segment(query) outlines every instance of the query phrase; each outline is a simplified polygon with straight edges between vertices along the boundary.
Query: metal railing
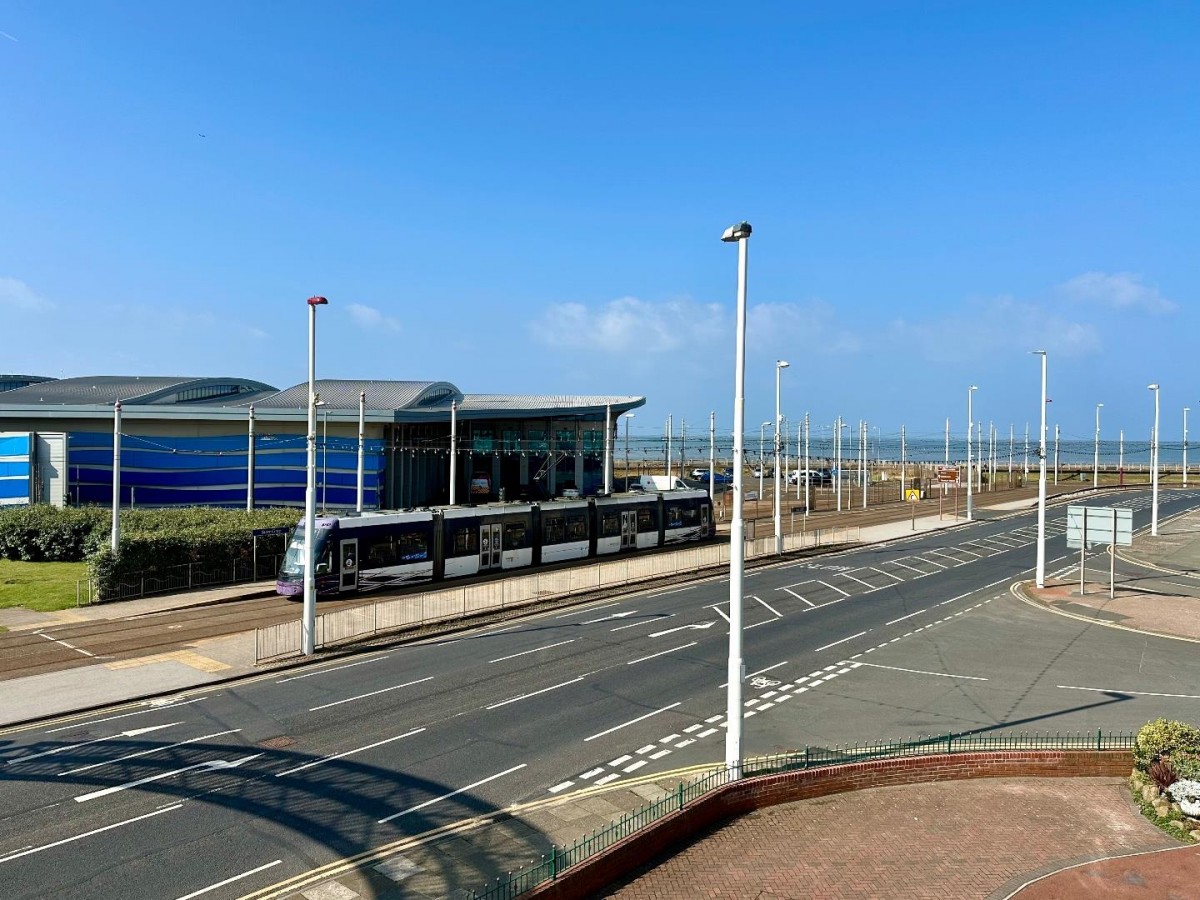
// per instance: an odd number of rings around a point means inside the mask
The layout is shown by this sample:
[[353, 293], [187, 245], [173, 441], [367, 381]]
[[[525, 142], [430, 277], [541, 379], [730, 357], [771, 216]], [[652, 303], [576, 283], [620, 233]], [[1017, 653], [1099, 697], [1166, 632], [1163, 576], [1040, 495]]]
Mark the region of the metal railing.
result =
[[282, 561], [283, 554], [259, 554], [256, 560], [238, 558], [222, 564], [205, 564], [193, 563], [119, 574], [107, 580], [102, 590], [93, 576], [77, 582], [77, 604], [129, 599], [157, 594], [275, 578]]
[[[1136, 734], [1132, 732], [1105, 733], [1099, 729], [1094, 732], [1039, 734], [944, 734], [899, 741], [879, 741], [832, 748], [806, 747], [803, 751], [746, 759], [743, 764], [744, 777], [834, 766], [874, 759], [889, 759], [945, 753], [993, 752], [1019, 750], [1132, 750]], [[554, 846], [535, 863], [522, 870], [499, 877], [494, 884], [472, 893], [472, 900], [511, 900], [544, 882], [556, 879], [561, 873], [670, 814], [682, 810], [690, 803], [732, 781], [729, 769], [721, 766], [689, 783], [679, 782], [676, 789], [660, 800], [645, 805], [621, 817], [607, 828], [594, 831], [569, 845]]]
[[[317, 649], [390, 631], [458, 620], [466, 617], [674, 575], [719, 567], [729, 563], [729, 544], [724, 543], [690, 547], [678, 551], [621, 558], [587, 565], [511, 576], [477, 584], [435, 590], [318, 615], [313, 640]], [[301, 635], [298, 624], [290, 622], [256, 629], [256, 663], [301, 653]], [[858, 541], [861, 529], [852, 526], [819, 529], [784, 536], [784, 550], [795, 550]], [[775, 555], [774, 536], [745, 542], [746, 559], [762, 558]]]

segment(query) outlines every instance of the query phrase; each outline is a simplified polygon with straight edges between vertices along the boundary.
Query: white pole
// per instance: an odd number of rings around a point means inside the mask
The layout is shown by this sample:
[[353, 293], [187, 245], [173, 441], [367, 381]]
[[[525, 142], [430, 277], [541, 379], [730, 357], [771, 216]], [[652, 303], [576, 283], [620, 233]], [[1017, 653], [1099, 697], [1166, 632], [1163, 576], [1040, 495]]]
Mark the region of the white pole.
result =
[[1025, 481], [1027, 481], [1029, 472], [1029, 423], [1027, 420], [1025, 432], [1024, 458], [1023, 471], [1023, 477]]
[[1059, 458], [1060, 436], [1060, 426], [1056, 423], [1055, 428], [1054, 459], [1054, 484], [1057, 485], [1059, 478]]
[[364, 510], [365, 458], [365, 391], [360, 391], [359, 406], [358, 437], [357, 476], [356, 509], [360, 516]]
[[708, 415], [708, 497], [711, 501], [716, 499], [716, 413], [711, 411]]
[[1099, 458], [1100, 436], [1100, 411], [1104, 404], [1099, 402], [1096, 406], [1095, 418], [1096, 416], [1095, 433], [1094, 468], [1093, 483], [1093, 488], [1098, 488], [1099, 484]]
[[611, 405], [606, 403], [605, 422], [605, 447], [604, 470], [604, 491], [606, 497], [612, 494], [613, 472], [613, 461]]
[[627, 492], [630, 487], [630, 446], [629, 442], [630, 430], [630, 419], [634, 417], [636, 413], [630, 412], [624, 413], [625, 425], [625, 488]]
[[1038, 588], [1045, 588], [1045, 560], [1046, 480], [1047, 476], [1046, 443], [1047, 360], [1047, 354], [1045, 350], [1032, 351], [1041, 357], [1041, 390], [1039, 448], [1038, 453], [1040, 464], [1038, 503], [1036, 571], [1035, 583]]
[[1152, 479], [1152, 502], [1151, 535], [1158, 536], [1158, 521], [1159, 503], [1158, 499], [1159, 483], [1159, 384], [1150, 384], [1148, 388], [1154, 392], [1155, 409], [1153, 435], [1151, 451]]
[[316, 586], [315, 581], [316, 556], [315, 551], [315, 519], [316, 425], [316, 404], [318, 399], [315, 388], [316, 307], [328, 303], [325, 297], [314, 296], [308, 299], [309, 315], [308, 378], [309, 383], [305, 507], [305, 554], [302, 632], [302, 651], [304, 655], [312, 655], [315, 651]]
[[783, 360], [777, 360], [775, 369], [776, 379], [776, 397], [774, 426], [774, 519], [775, 551], [777, 556], [783, 553], [783, 540], [781, 518], [781, 476], [780, 467], [781, 445], [781, 403], [780, 390], [782, 369], [788, 367], [789, 363]]
[[1188, 448], [1187, 414], [1190, 407], [1183, 407], [1183, 435], [1182, 458], [1182, 483], [1185, 488], [1188, 482], [1187, 452]]
[[836, 486], [837, 501], [836, 508], [839, 513], [842, 511], [842, 495], [841, 490], [843, 475], [842, 469], [841, 446], [841, 434], [842, 428], [840, 415], [835, 420], [834, 448], [836, 464]]
[[248, 412], [248, 441], [246, 508], [248, 512], [254, 510], [255, 450], [255, 416], [254, 405], [250, 404]]
[[1121, 477], [1121, 481], [1123, 484], [1123, 466], [1124, 452], [1123, 429], [1121, 429], [1119, 433], [1119, 464], [1118, 466]]
[[869, 475], [867, 465], [867, 448], [869, 437], [869, 431], [867, 422], [863, 420], [860, 425], [860, 445], [861, 467], [862, 507], [864, 510], [867, 508]]
[[970, 522], [973, 518], [973, 487], [972, 464], [972, 440], [973, 414], [972, 407], [973, 393], [978, 389], [976, 385], [971, 385], [968, 390], [968, 425], [966, 443], [966, 467], [967, 483], [966, 506], [966, 519]]
[[1012, 478], [1013, 474], [1015, 437], [1014, 426], [1010, 422], [1010, 441], [1008, 459], [1008, 487], [1012, 488]]
[[907, 500], [906, 493], [906, 447], [905, 426], [902, 424], [900, 434], [901, 472], [900, 474], [901, 486], [901, 501]]
[[729, 648], [727, 670], [726, 764], [732, 779], [740, 779], [742, 772], [742, 685], [744, 674], [742, 639], [744, 544], [744, 525], [742, 512], [744, 469], [743, 449], [744, 417], [744, 385], [748, 238], [752, 230], [747, 222], [728, 230], [722, 240], [738, 242], [739, 250], [734, 413], [733, 480], [733, 509], [730, 544], [729, 631]]
[[805, 474], [804, 480], [805, 486], [804, 500], [805, 510], [805, 516], [809, 515], [810, 499], [810, 447], [809, 443], [810, 437], [810, 428], [809, 415], [806, 411], [803, 427], [804, 427], [804, 432]]
[[114, 403], [114, 429], [112, 463], [112, 505], [111, 528], [111, 550], [114, 557], [119, 556], [120, 538], [120, 505], [121, 483], [121, 423], [122, 407], [119, 399]]
[[[667, 422], [667, 441], [666, 460], [667, 458], [666, 474], [670, 480], [673, 471], [672, 448], [673, 423], [672, 418], [673, 414], [669, 414]], [[672, 483], [668, 480], [668, 484]]]
[[765, 454], [764, 450], [765, 444], [765, 429], [770, 423], [765, 421], [760, 427], [759, 478], [758, 502], [761, 503], [764, 493], [765, 459]]

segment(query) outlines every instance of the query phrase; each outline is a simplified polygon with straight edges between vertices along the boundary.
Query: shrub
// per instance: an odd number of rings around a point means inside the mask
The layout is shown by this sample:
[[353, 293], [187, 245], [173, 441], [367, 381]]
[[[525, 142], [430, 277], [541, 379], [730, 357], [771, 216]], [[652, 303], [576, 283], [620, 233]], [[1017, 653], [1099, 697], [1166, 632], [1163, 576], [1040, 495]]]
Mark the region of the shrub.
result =
[[1200, 757], [1189, 754], [1178, 753], [1173, 756], [1170, 761], [1171, 766], [1177, 778], [1200, 781]]
[[1177, 780], [1177, 775], [1170, 762], [1164, 759], [1160, 759], [1149, 766], [1149, 774], [1152, 779], [1159, 789], [1164, 791]]
[[1182, 757], [1200, 757], [1200, 729], [1183, 722], [1161, 718], [1143, 725], [1135, 740], [1133, 754], [1136, 767], [1148, 773], [1152, 765], [1162, 759], [1172, 760]]
[[63, 508], [46, 505], [31, 505], [0, 510], [0, 557], [11, 560], [28, 561], [75, 562], [83, 560], [90, 547], [98, 540], [102, 541], [108, 535], [111, 520], [109, 512], [101, 507]]

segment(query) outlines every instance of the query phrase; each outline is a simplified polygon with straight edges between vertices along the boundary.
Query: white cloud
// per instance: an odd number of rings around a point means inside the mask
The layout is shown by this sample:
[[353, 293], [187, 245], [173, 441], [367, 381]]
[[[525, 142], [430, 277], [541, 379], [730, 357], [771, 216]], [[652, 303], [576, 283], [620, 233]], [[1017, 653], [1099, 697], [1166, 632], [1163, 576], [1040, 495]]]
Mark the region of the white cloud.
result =
[[1037, 348], [1075, 357], [1090, 355], [1102, 350], [1102, 341], [1096, 326], [1087, 322], [1076, 322], [1036, 305], [1003, 296], [969, 302], [962, 312], [944, 314], [925, 322], [893, 321], [889, 335], [896, 348], [910, 347], [921, 359], [942, 362], [976, 360], [998, 353], [1022, 353]]
[[529, 326], [535, 338], [547, 346], [563, 349], [593, 348], [610, 352], [634, 355], [667, 353], [683, 347], [709, 343], [725, 332], [725, 314], [720, 305], [697, 303], [689, 299], [678, 299], [655, 304], [632, 297], [622, 297], [593, 310], [580, 303], [565, 303], [551, 306]]
[[11, 309], [40, 310], [53, 308], [53, 304], [39, 295], [24, 282], [14, 278], [0, 277], [0, 309], [13, 310]]
[[1157, 288], [1142, 283], [1141, 276], [1126, 272], [1111, 274], [1095, 271], [1091, 271], [1077, 276], [1060, 285], [1060, 290], [1075, 301], [1095, 303], [1117, 309], [1141, 309], [1155, 313], [1168, 313], [1177, 309], [1177, 304], [1161, 296]]
[[[753, 305], [748, 312], [747, 337], [748, 343], [769, 349], [776, 346], [782, 352], [801, 352], [806, 355], [819, 354], [854, 353], [862, 349], [862, 340], [858, 335], [841, 327], [837, 319], [837, 311], [829, 304], [818, 299], [803, 304], [787, 303]], [[798, 341], [800, 345], [798, 350], [787, 350], [789, 345], [795, 347]]]
[[400, 321], [392, 317], [384, 315], [381, 311], [373, 307], [353, 302], [346, 307], [352, 319], [357, 325], [365, 330], [372, 330], [383, 329], [394, 332], [401, 330]]

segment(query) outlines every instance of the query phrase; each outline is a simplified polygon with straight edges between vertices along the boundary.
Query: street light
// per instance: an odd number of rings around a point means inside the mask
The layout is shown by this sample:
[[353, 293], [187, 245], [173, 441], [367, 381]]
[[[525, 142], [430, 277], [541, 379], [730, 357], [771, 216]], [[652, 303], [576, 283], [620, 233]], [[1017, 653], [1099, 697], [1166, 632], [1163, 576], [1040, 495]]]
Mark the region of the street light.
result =
[[309, 319], [308, 373], [309, 374], [305, 509], [305, 558], [302, 631], [302, 653], [311, 656], [314, 652], [316, 597], [315, 570], [316, 565], [315, 546], [315, 532], [316, 406], [318, 399], [315, 389], [316, 314], [317, 306], [328, 304], [327, 298], [319, 296], [308, 297]]
[[972, 521], [973, 517], [972, 471], [971, 464], [972, 459], [971, 440], [971, 435], [973, 424], [972, 401], [974, 392], [979, 388], [972, 384], [968, 390], [968, 423], [966, 447], [967, 452], [966, 467], [967, 483], [966, 506], [966, 521]]
[[1047, 354], [1045, 350], [1034, 350], [1032, 354], [1041, 356], [1041, 391], [1040, 414], [1039, 447], [1038, 451], [1040, 467], [1038, 502], [1036, 570], [1035, 583], [1038, 588], [1045, 588], [1045, 540], [1047, 456], [1046, 451], [1047, 362]]
[[1152, 491], [1152, 503], [1151, 532], [1152, 536], [1158, 536], [1158, 499], [1159, 477], [1158, 473], [1159, 465], [1159, 384], [1155, 383], [1148, 385], [1148, 389], [1154, 393], [1155, 405], [1154, 423], [1152, 435], [1151, 457]]
[[759, 478], [758, 502], [761, 502], [763, 496], [764, 490], [765, 456], [764, 450], [765, 442], [765, 429], [772, 424], [769, 422], [764, 422], [760, 427], [760, 460], [758, 476]]
[[1098, 481], [1099, 458], [1100, 434], [1100, 411], [1104, 404], [1096, 403], [1095, 442], [1093, 487], [1098, 489], [1099, 479]]
[[321, 514], [326, 515], [327, 468], [327, 419], [328, 413], [325, 402], [318, 397], [314, 405], [320, 408], [322, 427], [321, 450], [321, 477], [320, 481], [321, 495]]
[[1188, 475], [1187, 464], [1188, 434], [1187, 427], [1187, 414], [1190, 408], [1185, 406], [1183, 409], [1183, 435], [1182, 458], [1182, 484], [1186, 488]]
[[628, 412], [623, 415], [625, 422], [625, 488], [628, 492], [630, 488], [630, 460], [629, 441], [630, 419], [636, 416], [634, 412]]
[[727, 667], [727, 712], [725, 753], [730, 779], [739, 779], [742, 773], [742, 686], [744, 675], [744, 665], [742, 657], [742, 623], [744, 552], [743, 492], [744, 470], [744, 389], [748, 239], [752, 231], [749, 223], [743, 222], [727, 229], [722, 236], [723, 242], [737, 242], [739, 251], [737, 294], [733, 452], [733, 508], [730, 541], [729, 634], [729, 649]]
[[781, 445], [780, 374], [783, 369], [789, 367], [789, 362], [782, 360], [777, 360], [775, 369], [776, 381], [775, 429], [774, 438], [774, 519], [775, 551], [777, 555], [782, 554], [783, 550], [783, 540], [781, 520], [781, 484], [780, 461]]

